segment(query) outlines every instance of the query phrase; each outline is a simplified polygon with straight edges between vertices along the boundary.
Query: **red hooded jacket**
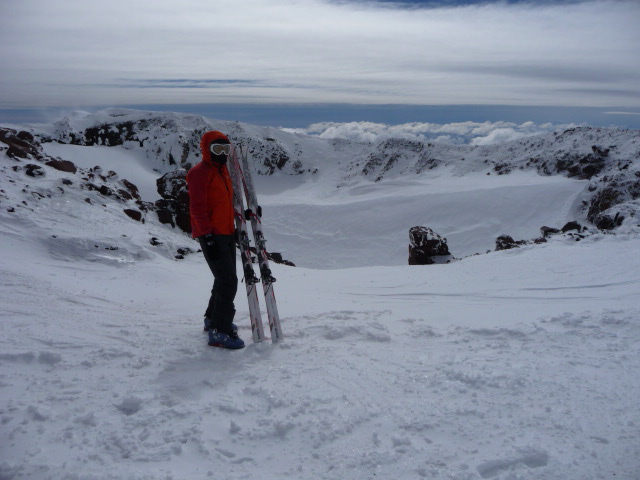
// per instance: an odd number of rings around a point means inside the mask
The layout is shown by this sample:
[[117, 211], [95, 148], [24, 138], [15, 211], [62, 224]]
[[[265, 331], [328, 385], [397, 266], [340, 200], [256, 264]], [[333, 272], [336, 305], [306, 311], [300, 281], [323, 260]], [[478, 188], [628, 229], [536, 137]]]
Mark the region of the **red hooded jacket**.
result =
[[229, 140], [225, 135], [217, 131], [209, 131], [204, 134], [201, 140], [202, 161], [190, 169], [187, 175], [188, 190], [190, 201], [190, 216], [193, 239], [207, 234], [226, 235], [232, 235], [235, 229], [234, 220], [233, 197], [233, 188], [231, 179], [226, 165], [218, 165], [211, 160], [210, 145], [215, 140]]

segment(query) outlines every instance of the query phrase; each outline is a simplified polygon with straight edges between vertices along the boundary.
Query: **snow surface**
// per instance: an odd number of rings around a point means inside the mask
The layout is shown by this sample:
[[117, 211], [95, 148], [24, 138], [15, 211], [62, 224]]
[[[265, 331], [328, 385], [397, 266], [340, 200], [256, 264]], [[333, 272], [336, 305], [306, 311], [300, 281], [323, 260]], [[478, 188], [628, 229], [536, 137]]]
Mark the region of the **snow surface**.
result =
[[[207, 348], [201, 320], [212, 278], [200, 253], [174, 260], [175, 247], [197, 247], [187, 236], [158, 223], [149, 215], [144, 225], [122, 215], [122, 206], [90, 192], [58, 187], [67, 174], [51, 169], [39, 180], [11, 170], [14, 161], [1, 154], [2, 180], [0, 287], [0, 480], [215, 479], [614, 479], [640, 479], [640, 322], [640, 231], [629, 229], [618, 235], [596, 233], [580, 241], [560, 235], [541, 245], [468, 257], [447, 265], [406, 266], [407, 231], [413, 225], [450, 226], [447, 236], [453, 254], [482, 247], [502, 232], [530, 239], [541, 225], [569, 220], [586, 186], [585, 182], [524, 172], [500, 177], [469, 173], [461, 178], [441, 168], [415, 178], [354, 182], [327, 196], [330, 178], [259, 179], [268, 245], [303, 267], [272, 266], [285, 340], [280, 344], [252, 344], [243, 284], [236, 302], [240, 335], [249, 343], [242, 352]], [[107, 170], [107, 154], [111, 151], [120, 178], [151, 178], [146, 159], [117, 148], [60, 146], [59, 155], [86, 155]], [[160, 237], [164, 245], [151, 246], [150, 237]], [[421, 218], [406, 214], [424, 210]]]
[[143, 200], [152, 202], [161, 198], [157, 190], [155, 182], [159, 175], [148, 162], [142, 153], [124, 149], [123, 147], [115, 147], [97, 146], [91, 147], [54, 143], [47, 143], [43, 145], [45, 154], [71, 161], [78, 167], [89, 169], [98, 166], [102, 167], [105, 171], [112, 170], [116, 172], [126, 172], [126, 179], [138, 186], [140, 195]]
[[575, 217], [588, 182], [560, 177], [542, 177], [533, 172], [520, 172], [505, 176], [474, 174], [458, 177], [439, 172], [433, 178], [426, 176], [407, 179], [384, 180], [380, 182], [361, 182], [332, 193], [330, 197], [314, 197], [307, 184], [283, 194], [263, 195], [260, 200], [267, 219], [263, 226], [271, 244], [280, 248], [298, 265], [316, 268], [332, 268], [374, 265], [405, 265], [408, 257], [408, 228], [424, 225], [445, 236], [452, 254], [458, 258], [494, 249], [496, 237], [504, 233], [519, 238], [531, 239], [540, 235], [540, 227], [547, 224], [560, 227]]

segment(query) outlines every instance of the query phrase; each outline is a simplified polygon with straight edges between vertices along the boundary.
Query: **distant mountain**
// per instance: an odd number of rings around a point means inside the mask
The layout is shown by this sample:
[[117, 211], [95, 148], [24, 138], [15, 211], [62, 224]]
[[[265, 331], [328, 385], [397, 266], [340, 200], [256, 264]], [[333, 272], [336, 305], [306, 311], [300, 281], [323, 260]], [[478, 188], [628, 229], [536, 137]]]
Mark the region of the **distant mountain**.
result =
[[[258, 170], [259, 174], [272, 174], [277, 171], [292, 174], [304, 173], [300, 153], [290, 135], [275, 129], [266, 127], [254, 127], [236, 122], [220, 121], [208, 121], [202, 116], [172, 113], [160, 113], [135, 111], [111, 108], [94, 114], [77, 114], [63, 118], [52, 125], [33, 132], [41, 142], [58, 142], [68, 144], [88, 146], [122, 146], [128, 149], [142, 151], [159, 173], [166, 173], [179, 168], [188, 168], [201, 160], [200, 139], [205, 132], [215, 128], [224, 132], [235, 141], [249, 144], [254, 156], [259, 156], [261, 161]], [[270, 135], [284, 136], [283, 140], [277, 140]]]
[[181, 168], [187, 169], [200, 160], [199, 139], [205, 131], [214, 128], [225, 132], [236, 142], [248, 144], [258, 174], [267, 175], [282, 173], [290, 175], [317, 174], [322, 170], [337, 169], [338, 186], [355, 177], [362, 177], [376, 182], [400, 176], [419, 175], [439, 167], [450, 167], [453, 174], [458, 175], [474, 172], [502, 175], [518, 170], [535, 170], [541, 175], [559, 175], [591, 181], [584, 211], [587, 220], [603, 227], [611, 226], [611, 221], [615, 216], [634, 217], [639, 210], [640, 184], [640, 131], [584, 127], [488, 146], [450, 145], [400, 139], [389, 139], [373, 143], [362, 143], [337, 139], [323, 140], [310, 136], [294, 134], [270, 127], [258, 127], [229, 121], [210, 121], [200, 116], [171, 113], [142, 112], [118, 109], [109, 109], [98, 113], [66, 117], [53, 124], [51, 129], [33, 132], [41, 142], [54, 141], [79, 145], [123, 146], [129, 149], [143, 151], [159, 173], [166, 173]]
[[[187, 196], [184, 178], [186, 171], [200, 160], [199, 140], [205, 131], [215, 129], [223, 131], [235, 142], [248, 145], [256, 174], [274, 179], [271, 193], [275, 194], [283, 188], [302, 187], [314, 188], [328, 199], [336, 192], [357, 188], [360, 193], [366, 185], [384, 184], [390, 189], [398, 181], [397, 194], [403, 193], [407, 183], [416, 179], [508, 176], [518, 172], [534, 173], [544, 177], [560, 176], [589, 182], [571, 219], [590, 223], [601, 230], [614, 231], [626, 225], [637, 226], [640, 222], [640, 131], [582, 127], [486, 146], [453, 145], [394, 138], [371, 142], [360, 142], [343, 139], [323, 139], [315, 136], [228, 121], [210, 120], [195, 115], [109, 109], [92, 114], [78, 112], [52, 124], [0, 129], [0, 152], [14, 163], [5, 164], [4, 170], [32, 177], [31, 189], [37, 184], [36, 179], [50, 169], [66, 172], [65, 184], [58, 187], [85, 192], [92, 191], [106, 202], [116, 202], [121, 210], [133, 219], [142, 222], [153, 220], [189, 231]], [[155, 176], [159, 197], [145, 198], [140, 195], [141, 188], [123, 174], [107, 166], [82, 167], [61, 156], [47, 154], [46, 144], [61, 144], [91, 147], [118, 147], [137, 156]], [[19, 199], [9, 198], [5, 193], [2, 202], [6, 212], [20, 207]], [[281, 207], [282, 215], [291, 214], [292, 205]], [[528, 206], [533, 212], [538, 206], [532, 201]], [[413, 213], [402, 226], [416, 217]], [[386, 222], [382, 216], [375, 221]], [[281, 228], [275, 233], [284, 235]]]

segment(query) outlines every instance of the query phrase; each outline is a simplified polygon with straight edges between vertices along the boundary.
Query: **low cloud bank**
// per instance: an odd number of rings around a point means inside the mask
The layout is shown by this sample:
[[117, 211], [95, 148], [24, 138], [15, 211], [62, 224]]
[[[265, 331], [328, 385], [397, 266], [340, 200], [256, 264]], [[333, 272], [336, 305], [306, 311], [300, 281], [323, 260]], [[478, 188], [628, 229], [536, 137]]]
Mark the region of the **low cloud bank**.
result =
[[502, 121], [498, 122], [468, 122], [444, 124], [422, 123], [411, 123], [396, 125], [391, 125], [369, 122], [351, 122], [347, 123], [325, 122], [313, 124], [303, 129], [285, 129], [288, 131], [316, 136], [326, 139], [343, 139], [362, 142], [375, 142], [391, 138], [396, 138], [452, 144], [486, 145], [516, 140], [521, 138], [560, 130], [577, 126], [576, 124], [536, 124], [532, 122], [527, 122], [520, 124], [509, 122]]

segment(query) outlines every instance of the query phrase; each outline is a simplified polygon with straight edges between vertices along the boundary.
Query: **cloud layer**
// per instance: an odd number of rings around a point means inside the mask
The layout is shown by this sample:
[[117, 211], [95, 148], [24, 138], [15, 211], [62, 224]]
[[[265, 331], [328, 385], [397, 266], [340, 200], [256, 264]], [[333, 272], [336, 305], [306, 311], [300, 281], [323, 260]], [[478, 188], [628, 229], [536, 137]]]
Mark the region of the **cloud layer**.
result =
[[5, 5], [0, 20], [0, 108], [64, 105], [101, 105], [158, 103], [285, 102], [332, 102], [353, 103], [554, 105], [627, 107], [640, 105], [640, 28], [640, 3], [636, 1], [595, 1], [540, 5], [495, 3], [438, 8], [406, 8], [400, 4], [312, 0], [242, 0], [127, 1], [67, 0], [63, 2], [24, 0]]
[[343, 139], [361, 142], [376, 142], [391, 138], [397, 138], [453, 144], [486, 145], [514, 140], [529, 136], [551, 132], [577, 126], [573, 124], [537, 124], [530, 122], [519, 124], [511, 122], [465, 122], [444, 124], [424, 123], [412, 123], [396, 125], [391, 125], [369, 122], [351, 122], [345, 123], [325, 122], [314, 124], [304, 129], [284, 129], [290, 132], [317, 136], [326, 139]]

